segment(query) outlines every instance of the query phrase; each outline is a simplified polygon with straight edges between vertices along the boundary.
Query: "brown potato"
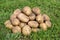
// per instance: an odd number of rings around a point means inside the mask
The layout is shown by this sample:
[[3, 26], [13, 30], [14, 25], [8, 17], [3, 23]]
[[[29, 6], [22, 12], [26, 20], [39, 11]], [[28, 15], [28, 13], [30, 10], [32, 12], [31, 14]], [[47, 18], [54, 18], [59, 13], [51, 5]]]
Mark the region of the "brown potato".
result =
[[18, 16], [18, 19], [22, 21], [23, 22], [28, 22], [29, 21], [29, 17], [22, 13], [21, 12]]
[[37, 32], [41, 29], [38, 28], [32, 28], [32, 32]]
[[22, 22], [18, 25], [22, 28], [27, 24]]
[[38, 27], [39, 23], [38, 25], [38, 22], [34, 21], [29, 21], [28, 24], [29, 26], [34, 27]]
[[48, 27], [51, 27], [51, 22], [49, 21], [47, 21], [45, 22]]
[[23, 12], [27, 15], [30, 15], [32, 12], [30, 7], [27, 6], [23, 8]]
[[27, 35], [25, 36], [30, 35], [31, 31], [31, 30], [30, 26], [26, 25], [22, 28], [22, 31], [23, 35]]
[[36, 17], [34, 13], [32, 13], [29, 17], [30, 20], [35, 20], [35, 16]]
[[21, 13], [21, 10], [20, 9], [16, 9], [16, 11], [15, 9], [13, 14], [17, 15]]
[[17, 15], [21, 13], [21, 10], [20, 9], [16, 9], [12, 15], [11, 14], [10, 20], [12, 20], [17, 17]]
[[48, 15], [44, 14], [42, 15], [44, 20], [47, 21], [45, 20], [49, 21], [50, 19]]
[[12, 14], [10, 17], [10, 20], [12, 20], [16, 18], [16, 15]]
[[40, 26], [42, 29], [46, 31], [47, 29], [47, 25], [45, 23], [41, 23]]
[[39, 15], [40, 13], [40, 9], [38, 7], [34, 7], [32, 10], [35, 14]]
[[12, 32], [15, 33], [19, 33], [17, 32], [21, 33], [21, 28], [18, 26], [16, 26], [12, 28]]
[[11, 20], [8, 20], [4, 23], [7, 28], [12, 29], [13, 27], [13, 26], [10, 21]]
[[41, 14], [36, 16], [36, 21], [40, 22], [38, 23], [43, 23], [43, 18]]
[[20, 21], [16, 18], [12, 20], [11, 21], [12, 24], [17, 26], [18, 25], [20, 24]]

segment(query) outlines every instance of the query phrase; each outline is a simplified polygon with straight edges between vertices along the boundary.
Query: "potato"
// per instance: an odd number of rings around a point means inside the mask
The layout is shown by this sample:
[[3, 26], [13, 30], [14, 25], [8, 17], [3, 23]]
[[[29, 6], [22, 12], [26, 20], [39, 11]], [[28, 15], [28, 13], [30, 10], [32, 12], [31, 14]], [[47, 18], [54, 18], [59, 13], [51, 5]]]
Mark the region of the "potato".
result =
[[20, 23], [20, 21], [16, 18], [12, 20], [11, 19], [11, 23], [14, 25], [19, 25]]
[[30, 15], [32, 12], [30, 7], [27, 6], [23, 8], [23, 12], [27, 15]]
[[29, 17], [30, 20], [35, 20], [35, 16], [36, 17], [34, 13], [32, 13]]
[[12, 28], [12, 32], [15, 33], [19, 33], [17, 32], [21, 33], [21, 28], [18, 26], [16, 26]]
[[34, 7], [32, 10], [35, 14], [39, 15], [40, 13], [40, 9], [38, 7]]
[[47, 19], [49, 22], [50, 19], [48, 15], [44, 14], [42, 15], [44, 20], [46, 21]]
[[43, 18], [41, 14], [36, 16], [36, 21], [40, 23], [43, 23]]
[[38, 28], [32, 28], [32, 32], [37, 32], [41, 29]]
[[34, 21], [29, 21], [28, 24], [29, 26], [34, 27], [38, 27], [39, 23], [38, 25], [38, 22]]
[[41, 23], [40, 26], [42, 29], [46, 31], [47, 29], [47, 25], [45, 23]]
[[22, 28], [27, 24], [22, 22], [18, 25]]
[[23, 35], [27, 35], [25, 36], [30, 35], [31, 31], [31, 30], [30, 26], [26, 25], [22, 28], [22, 31]]
[[51, 27], [51, 22], [49, 21], [47, 21], [45, 22], [48, 27]]
[[13, 14], [17, 15], [21, 13], [21, 10], [20, 9], [16, 9]]
[[11, 14], [10, 20], [11, 20], [17, 17], [17, 15], [21, 13], [21, 10], [20, 9], [16, 9], [12, 15]]
[[12, 29], [13, 25], [11, 24], [10, 20], [8, 20], [4, 23], [5, 25], [8, 29]]
[[16, 15], [12, 14], [10, 17], [10, 20], [12, 20], [16, 18]]
[[22, 13], [21, 12], [18, 16], [18, 19], [22, 21], [23, 22], [28, 22], [29, 21], [29, 17]]

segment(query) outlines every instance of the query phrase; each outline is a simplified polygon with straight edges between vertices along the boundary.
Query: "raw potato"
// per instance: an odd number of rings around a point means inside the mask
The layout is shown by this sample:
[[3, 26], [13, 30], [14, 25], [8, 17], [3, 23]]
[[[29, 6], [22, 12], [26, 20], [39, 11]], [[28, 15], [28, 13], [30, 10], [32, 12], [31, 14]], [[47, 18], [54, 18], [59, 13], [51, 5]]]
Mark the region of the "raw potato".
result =
[[31, 30], [30, 26], [26, 25], [22, 28], [22, 31], [23, 35], [30, 35], [31, 31]]
[[38, 23], [43, 23], [43, 18], [41, 14], [36, 16], [36, 21], [40, 22]]
[[10, 17], [10, 20], [12, 20], [16, 18], [16, 15], [12, 14]]
[[13, 27], [13, 26], [10, 21], [11, 20], [8, 20], [4, 23], [7, 28], [12, 29]]
[[29, 17], [30, 20], [35, 20], [35, 16], [36, 17], [34, 13], [32, 13]]
[[16, 18], [19, 13], [20, 15], [21, 11], [20, 9], [16, 9], [12, 15], [11, 14], [10, 20], [12, 20]]
[[12, 24], [17, 26], [18, 25], [20, 24], [20, 21], [16, 18], [12, 20], [11, 21]]
[[21, 33], [21, 28], [18, 26], [16, 26], [12, 28], [12, 32], [15, 33], [19, 33], [17, 32]]
[[44, 20], [47, 21], [45, 20], [49, 21], [50, 19], [48, 15], [44, 14], [42, 15]]
[[47, 25], [45, 23], [41, 23], [40, 26], [42, 29], [46, 31], [47, 29]]
[[22, 22], [18, 25], [22, 28], [27, 24]]
[[38, 7], [34, 7], [32, 10], [35, 14], [39, 15], [40, 13], [40, 9]]
[[23, 8], [23, 12], [27, 15], [30, 15], [32, 12], [30, 7], [27, 6]]
[[44, 22], [46, 23], [47, 27], [51, 27], [51, 22], [49, 21]]
[[38, 28], [32, 28], [32, 32], [37, 32], [41, 29]]
[[39, 23], [38, 25], [38, 22], [34, 21], [29, 21], [28, 24], [29, 26], [34, 27], [38, 27]]
[[22, 12], [21, 11], [20, 9], [16, 9], [13, 14], [17, 15]]
[[29, 21], [29, 17], [22, 13], [21, 12], [18, 16], [18, 19], [22, 21], [23, 22], [28, 22]]

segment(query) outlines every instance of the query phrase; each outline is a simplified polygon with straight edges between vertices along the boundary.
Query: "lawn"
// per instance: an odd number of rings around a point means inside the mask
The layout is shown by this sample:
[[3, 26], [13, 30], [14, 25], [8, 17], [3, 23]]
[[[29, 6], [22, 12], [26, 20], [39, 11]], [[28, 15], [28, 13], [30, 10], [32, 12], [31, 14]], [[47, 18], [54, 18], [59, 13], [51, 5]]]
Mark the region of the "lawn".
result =
[[[0, 0], [0, 40], [60, 40], [60, 0]], [[18, 34], [14, 34], [10, 31], [12, 30], [7, 29], [4, 24], [5, 21], [9, 19], [11, 14], [12, 14], [14, 10], [18, 8], [21, 9], [25, 6], [30, 6], [32, 8], [37, 6], [38, 7], [42, 10], [41, 11], [42, 15], [44, 13], [48, 15], [50, 17], [52, 24], [51, 28], [50, 28], [46, 31], [40, 30], [39, 32], [35, 33], [31, 33], [31, 35], [29, 36], [23, 36], [22, 34], [16, 33]]]

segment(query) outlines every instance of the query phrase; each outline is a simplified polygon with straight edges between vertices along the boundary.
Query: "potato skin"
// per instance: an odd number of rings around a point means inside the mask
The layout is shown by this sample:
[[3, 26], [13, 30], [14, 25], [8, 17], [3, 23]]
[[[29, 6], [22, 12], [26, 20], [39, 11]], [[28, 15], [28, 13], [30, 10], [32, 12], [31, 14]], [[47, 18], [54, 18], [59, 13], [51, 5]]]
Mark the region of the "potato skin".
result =
[[12, 20], [16, 18], [19, 13], [20, 15], [21, 11], [20, 9], [16, 9], [16, 11], [15, 9], [13, 13], [10, 17], [10, 20]]
[[15, 9], [13, 14], [17, 15], [21, 13], [21, 10], [20, 9], [16, 9], [16, 11]]
[[30, 35], [31, 31], [31, 30], [30, 26], [26, 25], [22, 28], [22, 31], [23, 35], [27, 35], [25, 36]]
[[46, 21], [45, 24], [48, 26], [46, 27], [51, 27], [51, 22], [50, 21]]
[[41, 14], [40, 13], [40, 9], [37, 7], [35, 7], [31, 10], [37, 15]]
[[32, 32], [37, 32], [41, 29], [38, 28], [32, 28]]
[[44, 20], [47, 21], [51, 20], [50, 19], [48, 15], [44, 14], [42, 15]]
[[22, 28], [27, 24], [22, 22], [18, 25]]
[[36, 21], [40, 23], [43, 23], [43, 18], [41, 14], [36, 16]]
[[34, 21], [29, 21], [28, 24], [29, 26], [34, 27], [38, 27], [39, 23], [38, 25], [38, 22]]
[[26, 6], [23, 8], [23, 12], [27, 15], [30, 15], [32, 12], [30, 7]]
[[40, 26], [45, 32], [47, 29], [47, 25], [45, 23], [41, 23]]
[[12, 20], [11, 21], [12, 24], [17, 26], [18, 25], [20, 24], [20, 21], [16, 18]]
[[29, 21], [29, 17], [22, 13], [21, 12], [18, 16], [18, 19], [22, 21], [23, 22], [28, 22]]
[[10, 20], [12, 20], [16, 18], [16, 15], [12, 14], [10, 17]]
[[21, 33], [21, 28], [18, 26], [16, 26], [12, 28], [12, 32], [15, 33], [19, 33], [17, 32]]
[[35, 20], [36, 16], [33, 12], [29, 17], [30, 20]]
[[10, 21], [11, 20], [8, 20], [4, 23], [5, 25], [8, 29], [12, 29], [13, 27], [13, 26]]

